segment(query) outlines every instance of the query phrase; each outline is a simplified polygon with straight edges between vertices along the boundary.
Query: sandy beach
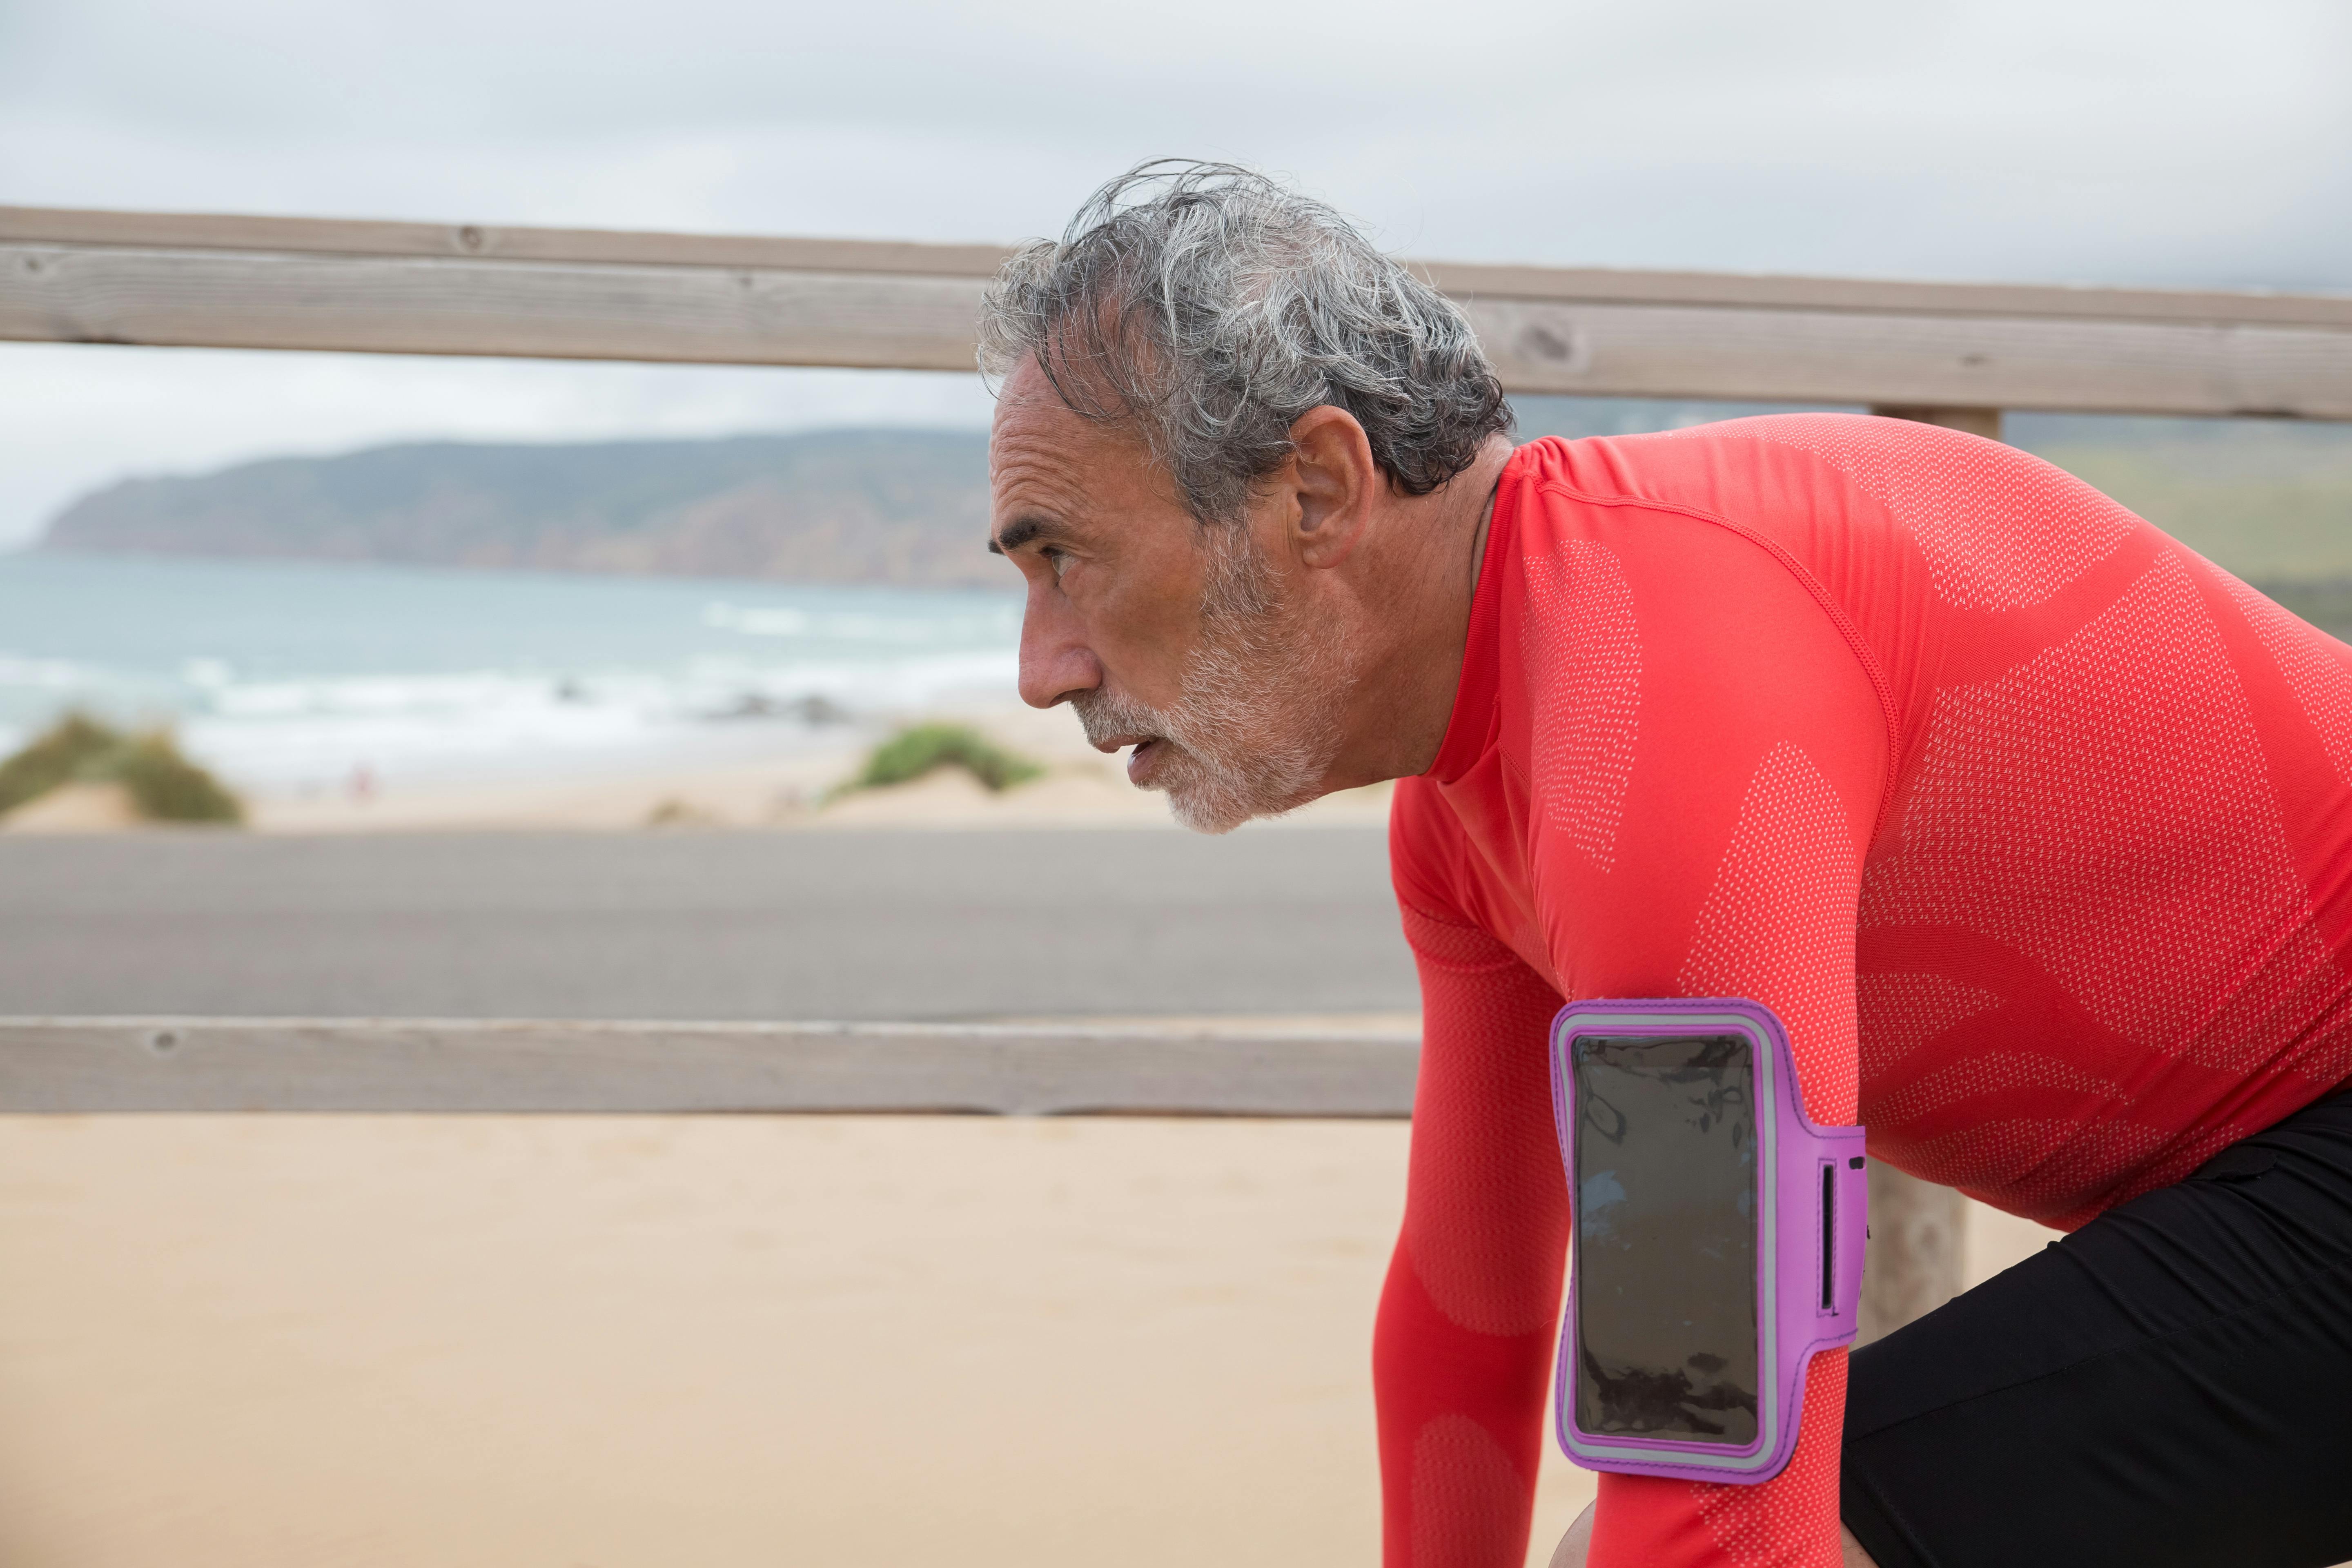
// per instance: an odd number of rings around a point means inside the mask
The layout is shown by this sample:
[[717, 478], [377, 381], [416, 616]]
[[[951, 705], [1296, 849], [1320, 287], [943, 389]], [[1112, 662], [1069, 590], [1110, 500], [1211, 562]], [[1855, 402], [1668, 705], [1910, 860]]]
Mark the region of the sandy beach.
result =
[[[1120, 758], [1094, 752], [1067, 710], [1035, 711], [1008, 701], [902, 712], [809, 732], [793, 726], [781, 729], [746, 761], [667, 763], [657, 752], [587, 769], [532, 769], [514, 764], [475, 775], [371, 773], [334, 790], [243, 786], [250, 831], [277, 834], [430, 831], [599, 831], [730, 828], [767, 829], [1174, 826], [1164, 797], [1129, 785]], [[835, 796], [875, 744], [902, 725], [935, 721], [964, 724], [1043, 765], [1043, 777], [992, 794], [961, 768], [945, 767], [913, 782]], [[146, 827], [118, 784], [73, 784], [0, 818], [0, 832], [46, 834], [133, 831]], [[1328, 796], [1279, 820], [1286, 826], [1384, 824], [1390, 786], [1382, 784]]]
[[[1377, 1481], [1368, 1361], [1371, 1318], [1399, 1215], [1408, 1128], [1399, 1123], [845, 1118], [215, 1117], [0, 1118], [0, 1244], [13, 1278], [0, 1310], [0, 1561], [32, 1568], [549, 1568], [803, 1563], [839, 1568], [1368, 1564], [1378, 1558]], [[1532, 1564], [1591, 1493], [1591, 1477], [1546, 1452]], [[1972, 1280], [2039, 1247], [2049, 1232], [1979, 1209], [1969, 1237]]]
[[[921, 779], [826, 800], [827, 791], [853, 772], [858, 753], [844, 751], [814, 758], [693, 770], [648, 769], [582, 782], [491, 783], [385, 791], [373, 797], [262, 797], [254, 804], [252, 829], [273, 834], [435, 830], [601, 830], [745, 828], [795, 830], [952, 827], [1174, 827], [1164, 798], [1129, 786], [1117, 761], [1089, 755], [1057, 758], [1044, 778], [992, 794], [961, 769], [943, 768]], [[1325, 797], [1279, 821], [1288, 827], [1380, 824], [1387, 820], [1388, 785]]]

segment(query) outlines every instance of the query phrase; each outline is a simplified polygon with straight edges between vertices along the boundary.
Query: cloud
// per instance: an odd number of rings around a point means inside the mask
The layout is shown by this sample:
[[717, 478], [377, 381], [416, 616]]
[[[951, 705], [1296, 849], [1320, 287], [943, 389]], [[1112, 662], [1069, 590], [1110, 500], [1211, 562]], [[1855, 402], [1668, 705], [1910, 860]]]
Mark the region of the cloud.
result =
[[[2352, 100], [2336, 79], [2352, 51], [2352, 13], [2335, 0], [2244, 0], [2225, 9], [2172, 0], [1886, 4], [1664, 0], [1637, 6], [1538, 0], [1355, 0], [1350, 5], [1205, 0], [1177, 9], [1060, 1], [812, 6], [672, 0], [0, 0], [0, 202], [967, 239], [1053, 232], [1094, 184], [1134, 160], [1166, 153], [1230, 157], [1285, 173], [1357, 216], [1389, 247], [1431, 256], [1601, 265], [2352, 289]], [[163, 405], [225, 359], [0, 353], [0, 400], [54, 410], [0, 430], [0, 537], [53, 494], [127, 468], [422, 433], [607, 431], [625, 419], [826, 422], [886, 405], [920, 413], [937, 394], [835, 378], [759, 381], [792, 395], [605, 391], [688, 385], [697, 372], [341, 361], [332, 373], [286, 365], [234, 372], [238, 396], [173, 418]]]

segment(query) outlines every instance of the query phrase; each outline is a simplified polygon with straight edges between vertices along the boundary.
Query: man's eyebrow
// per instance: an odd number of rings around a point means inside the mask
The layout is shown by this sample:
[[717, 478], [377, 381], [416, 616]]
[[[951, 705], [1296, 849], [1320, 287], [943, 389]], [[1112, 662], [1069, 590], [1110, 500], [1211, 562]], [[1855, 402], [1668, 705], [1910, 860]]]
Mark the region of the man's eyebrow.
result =
[[1033, 515], [1018, 518], [1007, 524], [1001, 533], [991, 538], [987, 547], [992, 553], [1004, 554], [1041, 537], [1066, 536], [1067, 531], [1056, 521]]

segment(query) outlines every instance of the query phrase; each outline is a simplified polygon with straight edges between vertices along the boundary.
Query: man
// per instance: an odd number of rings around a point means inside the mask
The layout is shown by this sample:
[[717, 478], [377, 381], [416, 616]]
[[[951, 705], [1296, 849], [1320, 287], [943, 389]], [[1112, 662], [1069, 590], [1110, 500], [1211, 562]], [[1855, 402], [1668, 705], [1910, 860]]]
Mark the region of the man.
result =
[[1024, 698], [1074, 706], [1089, 736], [1193, 827], [1216, 833], [1336, 790], [1395, 778], [1391, 870], [1423, 984], [1424, 1035], [1405, 1218], [1375, 1336], [1388, 1562], [1395, 1568], [1523, 1561], [1570, 1215], [1551, 1121], [1543, 1041], [1564, 997], [1731, 995], [1764, 1002], [1788, 1025], [1812, 1120], [1866, 1126], [1879, 1157], [2073, 1235], [1879, 1345], [1815, 1360], [1792, 1463], [1755, 1487], [1610, 1474], [1559, 1556], [1566, 1563], [2015, 1568], [2019, 1564], [2323, 1564], [2352, 1557], [2352, 1099], [2333, 1099], [2352, 1066], [2352, 655], [2084, 485], [2003, 445], [1927, 426], [1845, 416], [1775, 416], [1630, 438], [1510, 445], [1501, 391], [1460, 314], [1324, 208], [1242, 170], [1179, 164], [1136, 171], [1007, 266], [982, 319], [983, 363], [998, 378], [992, 543], [1024, 574]]

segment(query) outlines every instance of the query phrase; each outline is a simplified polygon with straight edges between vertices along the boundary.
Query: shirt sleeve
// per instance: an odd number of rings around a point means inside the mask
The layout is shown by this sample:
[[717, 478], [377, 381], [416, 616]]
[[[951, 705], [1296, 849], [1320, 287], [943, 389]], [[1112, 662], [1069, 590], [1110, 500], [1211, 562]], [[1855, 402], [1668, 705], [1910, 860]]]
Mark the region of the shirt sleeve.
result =
[[[1500, 683], [1506, 700], [1500, 778], [1524, 780], [1524, 799], [1470, 803], [1484, 821], [1518, 824], [1528, 881], [1499, 900], [1424, 782], [1398, 794], [1394, 868], [1424, 988], [1424, 1045], [1404, 1230], [1383, 1298], [1376, 1350], [1390, 1566], [1523, 1563], [1569, 1221], [1541, 1041], [1559, 997], [1518, 954], [1539, 952], [1571, 997], [1741, 996], [1769, 1005], [1789, 1027], [1807, 1113], [1825, 1126], [1854, 1122], [1857, 1082], [1854, 954], [1863, 858], [1885, 799], [1894, 742], [1886, 683], [1838, 608], [1784, 553], [1720, 517], [1643, 501], [1528, 544], [1520, 614], [1503, 620]], [[1815, 1357], [1791, 1463], [1771, 1481], [1737, 1487], [1607, 1473], [1601, 1478], [1591, 1568], [1834, 1568], [1845, 1354]]]
[[1539, 1046], [1560, 997], [1508, 949], [1484, 932], [1406, 905], [1402, 912], [1420, 973], [1424, 1031], [1413, 1114], [1405, 1216], [1380, 1306], [1373, 1351], [1384, 1507], [1384, 1560], [1390, 1568], [1520, 1568], [1526, 1560], [1567, 1233], [1568, 1202], [1551, 1119], [1547, 1064]]
[[[1555, 968], [1573, 996], [1737, 996], [1769, 1005], [1788, 1027], [1807, 1114], [1824, 1126], [1854, 1123], [1858, 1080], [1854, 954], [1864, 858], [1885, 800], [1894, 741], [1885, 682], [1866, 650], [1820, 586], [1775, 552], [1718, 519], [1659, 507], [1555, 574], [1554, 617], [1528, 636], [1531, 818], [1576, 828], [1606, 806], [1608, 833], [1538, 831], [1533, 856], [1538, 911]], [[1837, 1568], [1837, 1501], [1846, 1352], [1839, 1349], [1813, 1358], [1793, 1458], [1780, 1476], [1758, 1485], [1724, 1485], [1609, 1473], [1601, 1478], [1591, 1568]], [[1605, 609], [1626, 649], [1614, 799], [1596, 800], [1591, 718], [1542, 698], [1567, 686], [1546, 668], [1545, 639], [1565, 626], [1589, 641]]]
[[[1675, 994], [1745, 996], [1769, 1005], [1789, 1027], [1807, 1113], [1821, 1125], [1852, 1125], [1856, 1098], [1853, 945], [1860, 860], [1837, 790], [1808, 752], [1790, 747], [1771, 752], [1759, 765], [1678, 973]], [[1786, 1469], [1760, 1485], [1722, 1485], [1618, 1474], [1602, 1475], [1590, 1568], [1837, 1568], [1839, 1468], [1847, 1353], [1843, 1348], [1816, 1353], [1809, 1369], [1797, 1446]]]

